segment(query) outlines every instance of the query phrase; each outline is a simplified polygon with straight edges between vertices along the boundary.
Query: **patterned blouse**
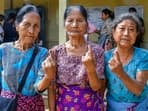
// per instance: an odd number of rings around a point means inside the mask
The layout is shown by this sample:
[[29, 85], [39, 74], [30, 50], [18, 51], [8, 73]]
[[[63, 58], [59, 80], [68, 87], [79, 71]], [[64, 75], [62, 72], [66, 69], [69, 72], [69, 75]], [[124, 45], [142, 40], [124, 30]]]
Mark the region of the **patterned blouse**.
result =
[[[87, 83], [88, 83], [87, 74], [86, 70], [81, 60], [81, 56], [68, 55], [66, 51], [65, 43], [61, 45], [57, 46], [53, 48], [55, 51], [57, 67], [57, 82], [62, 84], [71, 85], [83, 85]], [[93, 52], [96, 63], [96, 71], [99, 78], [104, 79], [104, 56], [103, 58], [104, 51], [99, 45], [89, 42], [87, 43], [90, 44], [91, 47]]]
[[[25, 69], [29, 62], [31, 58], [33, 51], [35, 47], [34, 46], [23, 52], [15, 48], [12, 42], [8, 43], [4, 43], [1, 45], [0, 46], [0, 89], [7, 91], [10, 91], [16, 93], [18, 88], [18, 82], [19, 84], [21, 80], [24, 73]], [[36, 56], [33, 64], [31, 68], [25, 84], [22, 90], [22, 94], [24, 95], [31, 96], [35, 95], [37, 93], [35, 89], [36, 84], [41, 80], [44, 74], [41, 68], [41, 64], [47, 55], [48, 54], [48, 50], [45, 48], [39, 47], [38, 52]]]
[[[107, 81], [108, 94], [107, 96], [112, 98], [116, 101], [127, 102], [139, 102], [145, 98], [147, 96], [148, 92], [148, 84], [145, 84], [145, 86], [142, 92], [139, 96], [134, 95], [133, 93], [129, 91], [123, 82], [111, 71], [108, 65], [108, 62], [112, 56], [115, 49], [113, 49], [105, 53], [105, 73]], [[135, 46], [133, 56], [129, 62], [123, 66], [124, 71], [127, 73], [130, 78], [134, 79], [136, 78], [136, 74], [139, 70], [140, 71], [148, 70], [148, 50], [137, 48]]]

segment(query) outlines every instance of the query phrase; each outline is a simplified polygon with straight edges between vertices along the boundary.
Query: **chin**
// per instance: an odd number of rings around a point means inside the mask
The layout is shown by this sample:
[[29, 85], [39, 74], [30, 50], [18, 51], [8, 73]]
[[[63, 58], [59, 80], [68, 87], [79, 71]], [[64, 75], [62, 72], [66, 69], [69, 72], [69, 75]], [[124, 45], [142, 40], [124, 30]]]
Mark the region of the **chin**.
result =
[[34, 43], [35, 42], [27, 41], [25, 42], [26, 46], [28, 44], [30, 46], [32, 46]]

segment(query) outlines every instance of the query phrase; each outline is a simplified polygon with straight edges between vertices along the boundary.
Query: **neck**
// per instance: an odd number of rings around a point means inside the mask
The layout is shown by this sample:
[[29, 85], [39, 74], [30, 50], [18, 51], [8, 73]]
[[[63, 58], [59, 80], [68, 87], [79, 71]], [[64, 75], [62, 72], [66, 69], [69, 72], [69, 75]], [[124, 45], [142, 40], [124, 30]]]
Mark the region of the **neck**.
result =
[[73, 39], [68, 41], [71, 46], [71, 47], [76, 48], [76, 49], [85, 45], [86, 44], [84, 40], [85, 39]]
[[75, 55], [80, 56], [84, 55], [85, 51], [86, 53], [87, 48], [87, 44], [84, 42], [80, 43], [72, 41], [73, 42], [69, 41], [67, 42], [66, 43], [66, 49], [68, 54], [71, 55]]
[[14, 47], [22, 51], [24, 51], [31, 47], [33, 45], [23, 43], [20, 41], [18, 40], [14, 42]]
[[124, 64], [128, 63], [131, 58], [133, 54], [134, 49], [133, 48], [125, 49], [121, 48], [123, 49], [117, 48], [115, 49], [118, 51], [120, 58], [121, 62]]

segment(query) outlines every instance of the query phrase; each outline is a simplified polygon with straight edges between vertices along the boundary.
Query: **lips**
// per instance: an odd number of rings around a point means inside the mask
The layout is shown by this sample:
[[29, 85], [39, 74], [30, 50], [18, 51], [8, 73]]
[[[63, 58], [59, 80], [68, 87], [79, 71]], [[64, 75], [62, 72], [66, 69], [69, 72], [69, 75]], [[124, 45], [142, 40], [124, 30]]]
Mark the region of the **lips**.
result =
[[121, 40], [127, 41], [131, 41], [127, 38], [121, 38]]

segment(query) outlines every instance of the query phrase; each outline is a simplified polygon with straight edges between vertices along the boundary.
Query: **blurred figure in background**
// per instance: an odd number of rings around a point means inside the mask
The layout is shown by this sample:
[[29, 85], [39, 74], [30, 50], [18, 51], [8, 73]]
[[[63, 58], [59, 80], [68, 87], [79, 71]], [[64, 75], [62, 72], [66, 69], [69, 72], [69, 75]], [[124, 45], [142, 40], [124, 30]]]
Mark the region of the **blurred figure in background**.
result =
[[88, 27], [87, 32], [84, 36], [85, 40], [88, 41], [89, 39], [89, 34], [96, 33], [97, 31], [97, 29], [94, 24], [92, 24], [88, 19], [87, 23], [88, 21]]
[[108, 50], [112, 48], [113, 47], [112, 36], [111, 32], [112, 26], [112, 21], [114, 18], [114, 14], [110, 9], [106, 8], [104, 9], [103, 9], [101, 13], [102, 13], [101, 18], [103, 21], [104, 21], [102, 26], [100, 30], [98, 30], [99, 36], [98, 40], [99, 46], [100, 44], [102, 48], [106, 50]]
[[130, 7], [128, 11], [130, 11], [128, 12], [137, 16], [140, 22], [141, 26], [141, 28], [136, 41], [134, 45], [134, 46], [139, 47], [141, 47], [141, 43], [143, 42], [145, 31], [145, 27], [143, 18], [138, 15], [136, 8], [132, 7]]
[[0, 44], [3, 42], [4, 38], [4, 31], [3, 27], [4, 15], [0, 14]]
[[10, 13], [8, 16], [8, 17], [4, 23], [3, 27], [4, 29], [4, 42], [9, 42], [17, 40], [18, 37], [17, 32], [15, 27], [15, 23], [16, 15], [15, 13]]

